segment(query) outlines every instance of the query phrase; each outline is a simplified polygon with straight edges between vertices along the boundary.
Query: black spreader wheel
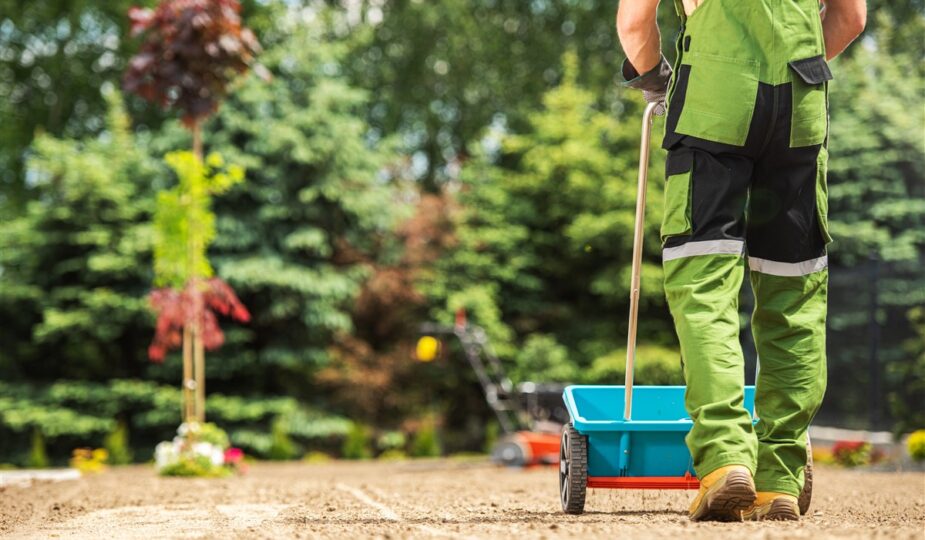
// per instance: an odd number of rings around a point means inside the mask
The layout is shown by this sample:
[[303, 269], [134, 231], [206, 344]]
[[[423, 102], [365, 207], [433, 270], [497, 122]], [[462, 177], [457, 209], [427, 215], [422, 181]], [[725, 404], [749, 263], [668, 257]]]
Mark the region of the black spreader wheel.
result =
[[807, 444], [806, 448], [807, 454], [807, 461], [804, 470], [804, 486], [798, 498], [798, 507], [801, 515], [807, 514], [811, 503], [813, 483], [813, 463], [811, 443], [807, 432]]
[[579, 433], [571, 424], [563, 426], [559, 457], [559, 488], [561, 505], [564, 512], [570, 514], [582, 514], [584, 507], [587, 490], [587, 438]]

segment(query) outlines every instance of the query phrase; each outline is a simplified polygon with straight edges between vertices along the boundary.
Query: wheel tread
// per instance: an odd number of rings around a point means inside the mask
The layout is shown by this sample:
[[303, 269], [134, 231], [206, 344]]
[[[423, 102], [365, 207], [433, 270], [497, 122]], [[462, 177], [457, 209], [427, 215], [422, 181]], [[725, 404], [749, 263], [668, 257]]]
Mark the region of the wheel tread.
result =
[[569, 424], [563, 427], [563, 439], [568, 438], [569, 459], [568, 478], [568, 498], [562, 492], [562, 482], [560, 477], [560, 500], [562, 504], [563, 511], [569, 514], [579, 514], [583, 512], [586, 498], [587, 488], [587, 437], [579, 433], [573, 425]]

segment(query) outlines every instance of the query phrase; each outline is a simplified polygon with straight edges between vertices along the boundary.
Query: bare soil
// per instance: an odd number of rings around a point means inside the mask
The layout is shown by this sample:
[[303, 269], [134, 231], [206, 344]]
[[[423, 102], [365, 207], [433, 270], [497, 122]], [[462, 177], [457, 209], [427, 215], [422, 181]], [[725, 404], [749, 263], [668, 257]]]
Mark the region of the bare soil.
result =
[[0, 487], [0, 536], [16, 538], [591, 538], [707, 537], [752, 538], [925, 538], [925, 473], [879, 473], [818, 468], [811, 514], [798, 523], [690, 523], [685, 511], [693, 492], [590, 490], [585, 515], [569, 516], [560, 512], [555, 468], [512, 470], [496, 468], [482, 461], [438, 461], [383, 463], [257, 464], [246, 476], [218, 480], [158, 478], [150, 466], [123, 467], [73, 481], [38, 482], [29, 487]]

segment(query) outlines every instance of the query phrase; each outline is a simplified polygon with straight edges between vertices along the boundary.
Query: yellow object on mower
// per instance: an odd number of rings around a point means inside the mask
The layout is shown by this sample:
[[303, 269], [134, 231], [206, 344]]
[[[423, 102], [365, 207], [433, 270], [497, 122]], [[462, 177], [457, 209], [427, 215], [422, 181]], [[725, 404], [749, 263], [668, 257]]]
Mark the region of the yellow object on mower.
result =
[[441, 344], [439, 340], [432, 336], [423, 336], [417, 341], [415, 356], [418, 361], [425, 362], [433, 361], [438, 355], [441, 348]]

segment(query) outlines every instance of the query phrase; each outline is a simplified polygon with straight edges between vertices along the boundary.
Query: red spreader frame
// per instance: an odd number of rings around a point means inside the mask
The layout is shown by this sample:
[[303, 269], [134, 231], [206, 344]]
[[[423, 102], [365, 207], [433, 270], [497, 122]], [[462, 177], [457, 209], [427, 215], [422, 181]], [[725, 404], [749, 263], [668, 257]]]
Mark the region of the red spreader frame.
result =
[[698, 479], [689, 473], [681, 477], [588, 477], [587, 482], [587, 487], [592, 488], [627, 489], [699, 489], [700, 484]]

